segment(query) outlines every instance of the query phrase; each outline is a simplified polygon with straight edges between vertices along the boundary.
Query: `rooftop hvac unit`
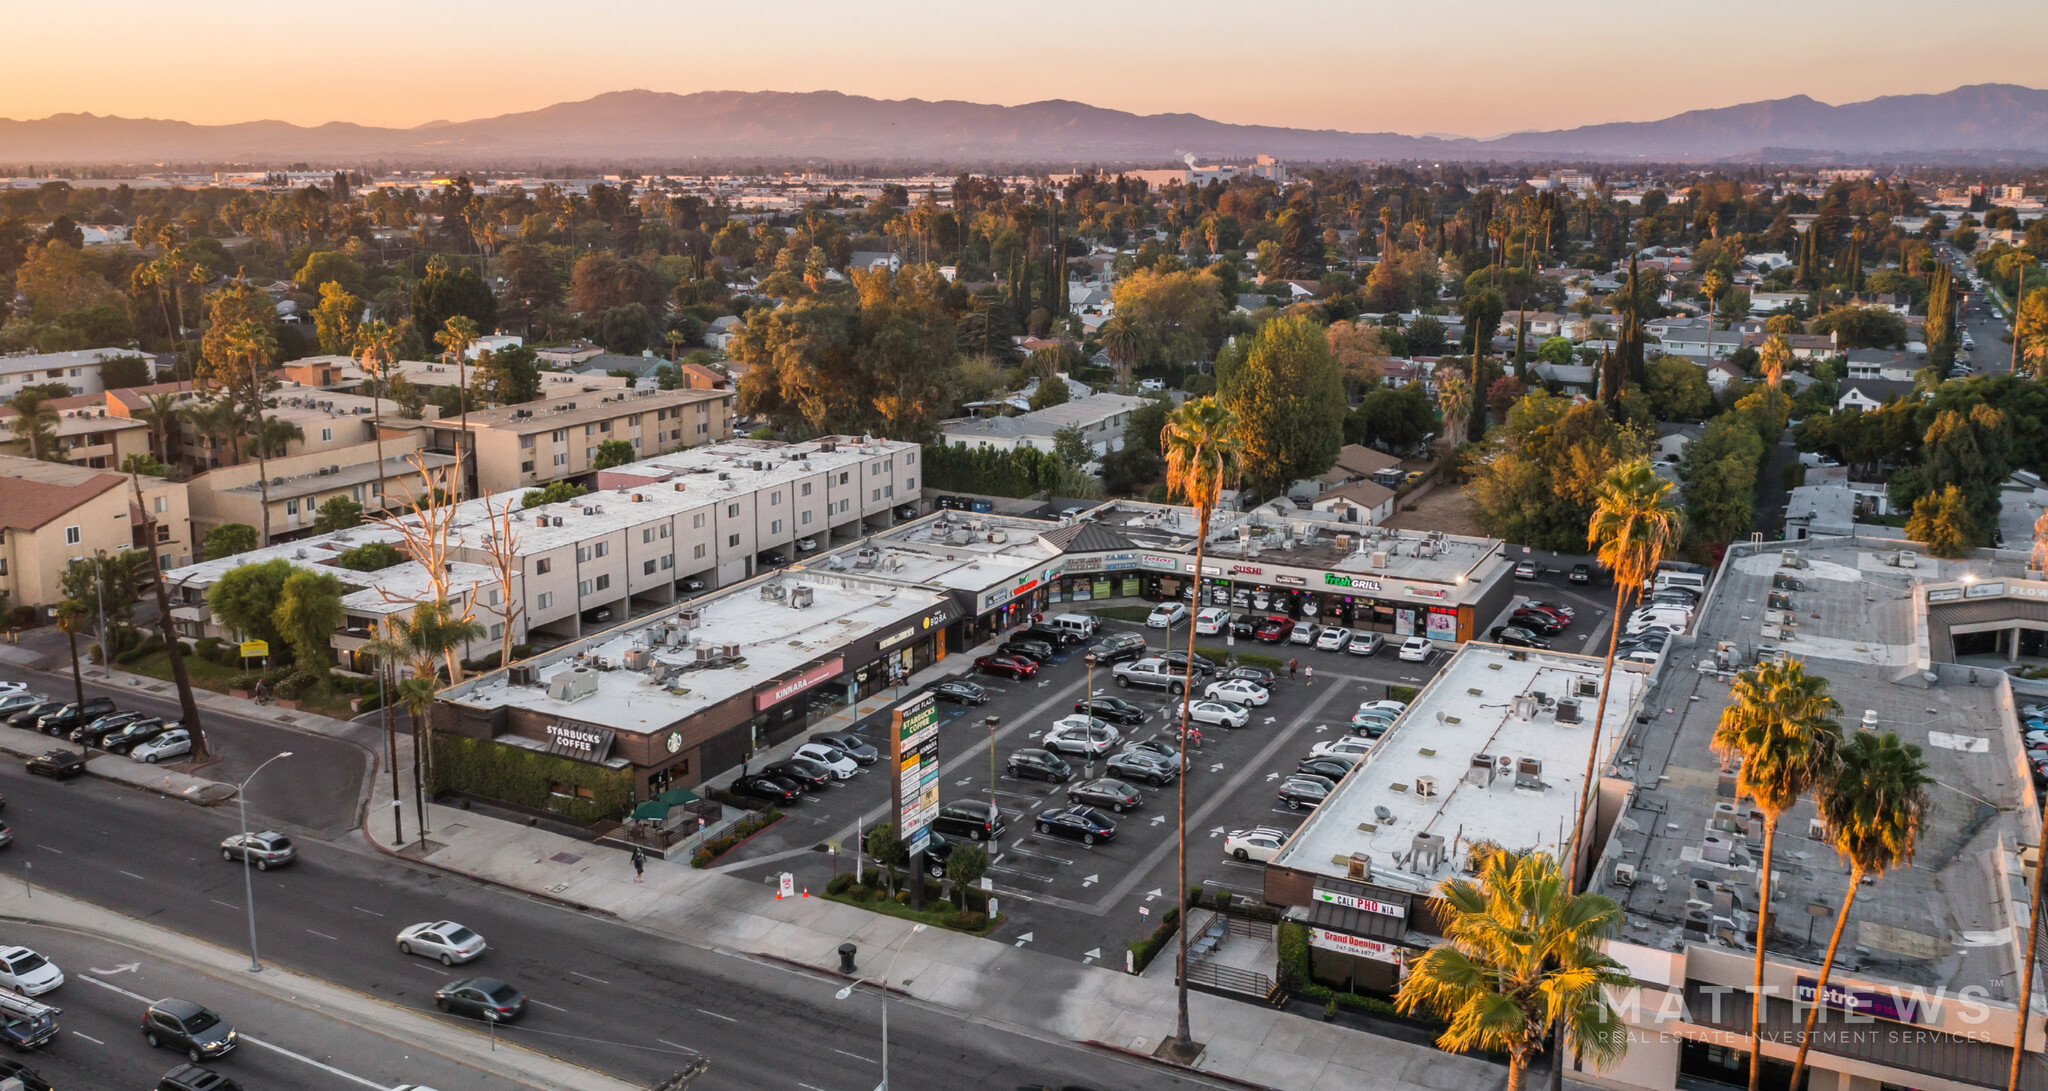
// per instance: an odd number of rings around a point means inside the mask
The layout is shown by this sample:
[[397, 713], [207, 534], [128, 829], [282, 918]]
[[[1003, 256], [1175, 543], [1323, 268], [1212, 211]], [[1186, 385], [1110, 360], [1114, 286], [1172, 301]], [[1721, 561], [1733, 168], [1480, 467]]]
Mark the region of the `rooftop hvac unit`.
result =
[[1543, 764], [1540, 759], [1524, 757], [1517, 760], [1515, 764], [1515, 788], [1526, 789], [1540, 790], [1545, 787], [1542, 777]]
[[514, 664], [508, 670], [508, 684], [516, 686], [532, 686], [537, 684], [538, 678], [536, 668], [530, 664]]
[[1726, 864], [1730, 861], [1731, 843], [1727, 838], [1710, 833], [1704, 837], [1702, 845], [1702, 856], [1709, 861], [1718, 864]]
[[1516, 718], [1526, 721], [1533, 720], [1537, 707], [1537, 702], [1533, 697], [1526, 695], [1518, 695], [1512, 700], [1513, 714]]
[[1573, 684], [1573, 696], [1580, 698], [1592, 699], [1598, 697], [1598, 683], [1594, 679], [1581, 677], [1575, 680]]
[[598, 673], [590, 668], [579, 666], [560, 672], [551, 680], [549, 690], [551, 698], [566, 702], [573, 702], [594, 693], [598, 686]]
[[678, 611], [675, 620], [678, 626], [685, 629], [695, 629], [701, 626], [701, 607], [691, 606]]
[[1370, 881], [1372, 875], [1371, 856], [1366, 853], [1355, 852], [1348, 855], [1347, 863], [1347, 879], [1359, 881]]
[[685, 483], [681, 481], [676, 481], [674, 484], [674, 491], [679, 493], [685, 491]]
[[1351, 544], [1351, 534], [1336, 534], [1334, 541], [1337, 549], [1341, 552], [1348, 552]]
[[1492, 786], [1495, 774], [1495, 761], [1492, 755], [1481, 753], [1473, 757], [1465, 777], [1466, 782], [1482, 789]]
[[760, 599], [780, 601], [787, 596], [788, 591], [780, 582], [764, 583], [760, 589]]
[[632, 502], [636, 503], [645, 502], [645, 496], [641, 493], [632, 493], [631, 498]]
[[1579, 701], [1572, 699], [1560, 699], [1556, 704], [1555, 717], [1557, 722], [1563, 724], [1576, 724], [1581, 722]]
[[327, 468], [327, 472], [331, 475], [337, 475], [339, 472], [339, 465], [331, 465]]
[[806, 609], [813, 605], [814, 589], [808, 586], [797, 586], [790, 595], [790, 606], [794, 609]]
[[716, 659], [719, 653], [717, 648], [701, 644], [696, 647], [695, 658], [698, 663], [708, 663]]
[[1438, 781], [1434, 776], [1419, 776], [1415, 779], [1414, 790], [1419, 797], [1435, 797], [1438, 793]]
[[1613, 874], [1613, 881], [1615, 885], [1627, 887], [1633, 886], [1636, 880], [1636, 867], [1631, 864], [1618, 862], [1614, 865]]
[[738, 659], [740, 656], [740, 645], [733, 643], [729, 643], [721, 646], [721, 652], [724, 658], [729, 659]]
[[1371, 556], [1371, 564], [1374, 569], [1384, 569], [1388, 567], [1388, 553], [1385, 551], [1375, 551]]
[[653, 664], [653, 653], [651, 648], [635, 647], [628, 649], [624, 657], [624, 668], [630, 671], [645, 671]]
[[1426, 875], [1431, 874], [1441, 867], [1447, 854], [1447, 848], [1444, 838], [1438, 834], [1425, 832], [1416, 834], [1412, 839], [1410, 857], [1410, 870], [1417, 874]]
[[563, 517], [558, 515], [552, 517], [552, 525], [558, 528], [564, 526]]
[[594, 515], [596, 509], [591, 506], [583, 506], [581, 509], [581, 513], [586, 516]]

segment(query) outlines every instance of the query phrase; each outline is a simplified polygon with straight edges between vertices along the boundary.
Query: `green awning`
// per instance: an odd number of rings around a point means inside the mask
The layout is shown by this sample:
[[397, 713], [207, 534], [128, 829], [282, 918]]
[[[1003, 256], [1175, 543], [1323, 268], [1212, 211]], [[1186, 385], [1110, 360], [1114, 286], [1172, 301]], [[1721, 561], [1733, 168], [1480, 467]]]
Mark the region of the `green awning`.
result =
[[654, 796], [654, 800], [673, 806], [679, 806], [699, 801], [700, 796], [690, 790], [683, 788], [674, 788]]
[[656, 800], [650, 800], [637, 805], [630, 816], [633, 821], [662, 821], [666, 819], [671, 808], [670, 804]]

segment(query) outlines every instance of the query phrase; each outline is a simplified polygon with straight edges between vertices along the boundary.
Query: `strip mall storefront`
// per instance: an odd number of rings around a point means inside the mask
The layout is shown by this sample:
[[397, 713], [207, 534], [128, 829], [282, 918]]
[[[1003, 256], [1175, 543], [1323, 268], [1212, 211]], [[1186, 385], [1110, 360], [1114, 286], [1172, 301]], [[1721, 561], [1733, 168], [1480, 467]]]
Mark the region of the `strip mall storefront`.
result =
[[1051, 602], [1081, 603], [1103, 599], [1140, 598], [1159, 600], [1187, 597], [1185, 569], [1189, 564], [1176, 554], [1133, 552], [1070, 556], [1064, 560], [1064, 577], [1056, 581], [1049, 596]]
[[856, 643], [829, 660], [782, 679], [754, 694], [755, 713], [751, 725], [750, 752], [780, 743], [840, 710], [902, 682], [915, 672], [942, 660], [948, 654], [944, 638], [948, 626], [959, 614], [951, 603], [930, 611], [881, 636]]
[[969, 593], [955, 590], [952, 594], [957, 603], [965, 599], [970, 608], [959, 611], [963, 621], [953, 629], [950, 639], [953, 651], [961, 651], [975, 646], [1012, 628], [1029, 623], [1034, 615], [1045, 612], [1049, 604], [1059, 602], [1065, 564], [1064, 560], [1036, 567], [1000, 584]]

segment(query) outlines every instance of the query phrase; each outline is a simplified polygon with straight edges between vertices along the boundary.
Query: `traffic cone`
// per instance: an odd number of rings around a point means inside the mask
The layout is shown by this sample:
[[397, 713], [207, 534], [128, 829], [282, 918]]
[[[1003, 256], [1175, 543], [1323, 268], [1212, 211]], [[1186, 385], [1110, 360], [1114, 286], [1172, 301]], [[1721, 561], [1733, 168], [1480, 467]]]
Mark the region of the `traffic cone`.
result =
[[802, 892], [802, 897], [808, 898], [808, 889], [806, 885]]

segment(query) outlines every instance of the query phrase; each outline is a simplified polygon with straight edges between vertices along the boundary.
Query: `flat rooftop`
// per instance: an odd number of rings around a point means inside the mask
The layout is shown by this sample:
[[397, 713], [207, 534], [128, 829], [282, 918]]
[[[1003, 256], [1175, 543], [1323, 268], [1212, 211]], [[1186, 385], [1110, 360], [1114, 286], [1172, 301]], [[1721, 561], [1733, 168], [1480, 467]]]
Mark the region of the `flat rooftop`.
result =
[[[681, 389], [665, 391], [650, 390], [601, 389], [594, 392], [576, 392], [565, 394], [543, 391], [548, 395], [540, 400], [520, 405], [470, 411], [467, 422], [471, 429], [506, 430], [521, 434], [561, 429], [614, 418], [623, 414], [646, 412], [735, 397], [732, 391]], [[461, 418], [450, 416], [438, 422], [444, 427]]]
[[[1772, 647], [1800, 656], [1808, 672], [1829, 680], [1846, 734], [1867, 721], [1919, 747], [1934, 783], [1914, 862], [1859, 890], [1844, 939], [1841, 972], [1929, 987], [1983, 986], [1997, 999], [2010, 999], [2012, 917], [1999, 875], [1999, 851], [2035, 841], [2038, 815], [2001, 676], [1986, 671], [1972, 685], [1967, 668], [1943, 667], [1931, 683], [1914, 666], [1917, 624], [1911, 602], [1914, 583], [1959, 578], [1966, 567], [1992, 568], [1988, 563], [1921, 560], [1919, 569], [1891, 568], [1869, 542], [1792, 542], [1805, 567], [1784, 568], [1779, 549], [1730, 559], [1701, 615], [1697, 648], [1673, 648], [1657, 698], [1618, 767], [1635, 782], [1634, 797], [1616, 825], [1594, 883], [1627, 911], [1622, 940], [1677, 952], [1689, 943], [1750, 952], [1761, 852], [1761, 828], [1709, 744], [1721, 713], [1729, 702], [1729, 675], [1708, 661], [1720, 647], [1738, 668]], [[1812, 838], [1815, 807], [1809, 798], [1781, 817], [1774, 858], [1772, 955], [1818, 964], [1848, 880], [1847, 868], [1827, 842]], [[1786, 640], [1761, 634], [1774, 575], [1797, 579], [1802, 589], [1786, 591], [1797, 625]], [[1616, 863], [1635, 868], [1632, 884], [1614, 883]]]
[[[1461, 647], [1336, 791], [1309, 816], [1272, 863], [1299, 871], [1344, 878], [1351, 853], [1370, 855], [1373, 883], [1425, 892], [1460, 872], [1474, 842], [1560, 854], [1581, 797], [1602, 665], [1599, 658], [1533, 650], [1525, 653], [1492, 644], [1470, 643]], [[1634, 669], [1616, 667], [1600, 739], [1603, 764], [1631, 722], [1648, 680]], [[1423, 833], [1441, 840], [1442, 859], [1429, 861], [1413, 851]], [[1492, 773], [1474, 767], [1479, 756], [1487, 757]]]
[[[416, 472], [416, 460], [422, 461], [432, 471], [455, 465], [455, 456], [425, 451], [388, 455], [380, 465], [374, 459], [374, 443], [366, 442], [348, 448], [328, 450], [338, 458], [343, 451], [358, 451], [373, 455], [370, 461], [339, 464], [334, 473], [318, 472], [288, 476], [268, 486], [268, 494], [272, 501], [326, 492], [380, 480], [388, 480]], [[264, 490], [258, 482], [252, 482], [220, 491], [251, 496], [260, 496]], [[394, 490], [393, 503], [401, 501], [400, 490]]]
[[[521, 708], [636, 733], [656, 732], [783, 676], [850, 643], [878, 635], [908, 615], [940, 607], [947, 601], [944, 593], [847, 574], [787, 572], [766, 576], [669, 608], [610, 631], [571, 643], [526, 663], [538, 668], [539, 686], [513, 686], [503, 670], [441, 692], [443, 701], [480, 709]], [[559, 673], [596, 665], [596, 691], [571, 701], [551, 697], [550, 684]], [[737, 645], [739, 658], [728, 665], [698, 667], [696, 649]], [[700, 612], [696, 629], [683, 629], [688, 644], [674, 645], [669, 620], [687, 609]], [[636, 648], [650, 649], [651, 666], [644, 670], [624, 669], [627, 653]], [[812, 605], [800, 609], [792, 607], [798, 588], [809, 588]], [[783, 598], [767, 597], [764, 588], [781, 588]]]
[[1062, 551], [1038, 537], [1042, 532], [1060, 527], [1058, 522], [943, 511], [807, 560], [802, 567], [825, 571], [866, 571], [883, 578], [975, 593], [996, 584], [1019, 580], [1059, 558]]

